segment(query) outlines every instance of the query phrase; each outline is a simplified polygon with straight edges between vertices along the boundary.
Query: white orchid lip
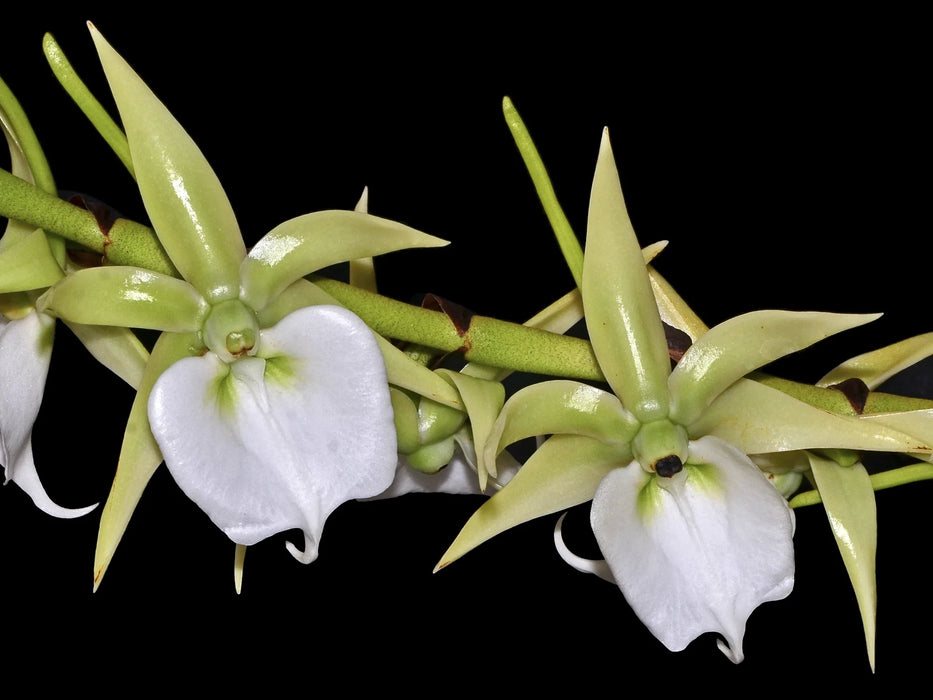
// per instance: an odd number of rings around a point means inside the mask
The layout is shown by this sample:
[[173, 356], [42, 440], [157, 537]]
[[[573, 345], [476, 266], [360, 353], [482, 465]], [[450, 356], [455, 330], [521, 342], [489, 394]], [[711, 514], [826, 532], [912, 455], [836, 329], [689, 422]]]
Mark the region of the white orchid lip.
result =
[[760, 604], [786, 597], [793, 588], [794, 572], [793, 534], [795, 517], [783, 498], [745, 454], [718, 438], [709, 436], [690, 442], [690, 460], [673, 478], [660, 478], [630, 466], [614, 470], [605, 478], [594, 496], [591, 517], [592, 528], [613, 576], [634, 611], [658, 639], [673, 651], [679, 651], [704, 632], [718, 632], [726, 641], [720, 648], [736, 663], [743, 659], [742, 642], [747, 618]]
[[261, 330], [260, 352], [227, 362], [212, 352], [176, 362], [156, 380], [148, 405], [150, 425], [175, 482], [236, 544], [250, 545], [285, 530], [302, 529], [306, 543], [303, 552], [291, 544], [288, 549], [302, 562], [314, 561], [326, 517], [346, 500], [376, 496], [392, 484], [397, 464], [396, 434], [385, 371], [374, 335], [356, 315], [336, 306], [312, 306], [293, 312], [273, 327]]

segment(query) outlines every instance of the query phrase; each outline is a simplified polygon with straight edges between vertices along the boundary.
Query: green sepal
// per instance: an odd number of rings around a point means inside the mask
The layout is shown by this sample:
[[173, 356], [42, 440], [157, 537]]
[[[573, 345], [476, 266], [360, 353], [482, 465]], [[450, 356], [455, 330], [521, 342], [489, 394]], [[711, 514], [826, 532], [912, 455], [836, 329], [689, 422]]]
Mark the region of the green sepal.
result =
[[146, 486], [162, 460], [162, 455], [149, 427], [147, 404], [154, 383], [163, 372], [178, 360], [198, 353], [202, 347], [196, 333], [162, 333], [156, 342], [146, 366], [132, 406], [124, 435], [116, 472], [107, 500], [102, 511], [95, 553], [94, 568], [94, 590], [99, 586]]
[[670, 401], [667, 380], [670, 370], [667, 342], [648, 276], [644, 258], [627, 211], [607, 132], [604, 130], [591, 192], [585, 245], [582, 292], [588, 332], [599, 365], [614, 392], [628, 411], [641, 421], [645, 422], [668, 416]]
[[177, 332], [198, 331], [210, 307], [196, 290], [185, 281], [140, 268], [117, 266], [84, 269], [66, 276], [42, 295], [37, 305], [40, 310], [73, 323], [141, 328]]
[[875, 642], [877, 595], [876, 583], [877, 521], [876, 506], [873, 487], [866, 469], [860, 462], [849, 466], [842, 466], [830, 459], [811, 453], [809, 457], [812, 472], [838, 546], [855, 593], [861, 616], [869, 661], [873, 671], [875, 666]]
[[841, 314], [776, 310], [763, 310], [747, 313], [731, 318], [712, 328], [697, 339], [684, 354], [671, 373], [668, 383], [672, 396], [671, 418], [682, 425], [689, 425], [699, 418], [705, 408], [726, 388], [740, 378], [774, 360], [807, 347], [833, 334], [859, 326], [878, 318], [879, 314]]
[[[716, 435], [749, 455], [794, 450], [828, 448], [890, 452], [930, 452], [929, 444], [900, 429], [863, 417], [846, 416], [828, 412], [791, 396], [779, 390], [749, 379], [740, 379], [724, 391], [703, 413], [697, 421], [686, 427], [691, 438], [709, 434]], [[814, 391], [830, 391], [813, 387]]]
[[41, 229], [35, 229], [17, 242], [0, 249], [0, 293], [44, 289], [54, 284], [65, 275], [52, 253], [46, 235]]
[[328, 210], [309, 213], [281, 223], [260, 239], [243, 261], [240, 273], [242, 280], [242, 299], [255, 309], [261, 310], [294, 281], [330, 265], [355, 259], [371, 257], [403, 249], [421, 247], [436, 247], [447, 245], [447, 241], [425, 234], [399, 223], [358, 211]]
[[239, 266], [247, 253], [232, 207], [215, 173], [193, 140], [129, 65], [106, 41], [94, 27], [89, 26], [125, 129], [137, 181], [150, 221], [167, 253], [183, 278], [192, 284], [205, 299], [214, 302], [236, 297], [239, 292]]
[[513, 478], [474, 512], [433, 570], [438, 571], [494, 536], [527, 521], [578, 505], [592, 499], [600, 482], [612, 469], [625, 466], [631, 462], [631, 452], [625, 446], [611, 445], [581, 435], [554, 435], [542, 444], [529, 458]]

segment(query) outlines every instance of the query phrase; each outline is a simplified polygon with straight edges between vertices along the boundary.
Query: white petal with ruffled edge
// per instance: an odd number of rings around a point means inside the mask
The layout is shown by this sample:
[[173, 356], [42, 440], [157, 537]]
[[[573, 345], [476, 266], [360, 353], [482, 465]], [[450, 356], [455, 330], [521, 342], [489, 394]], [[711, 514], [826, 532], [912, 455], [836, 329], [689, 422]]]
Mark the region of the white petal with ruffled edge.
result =
[[690, 465], [669, 479], [649, 474], [636, 463], [613, 471], [603, 479], [593, 499], [591, 522], [596, 538], [619, 586], [633, 610], [654, 635], [672, 651], [678, 651], [704, 632], [718, 632], [726, 640], [719, 647], [736, 664], [743, 659], [742, 642], [748, 617], [759, 604], [786, 597], [793, 588], [794, 572], [793, 534], [795, 517], [783, 498], [745, 454], [718, 438], [708, 436], [690, 442]]
[[348, 500], [378, 495], [392, 483], [397, 461], [396, 435], [382, 356], [370, 329], [354, 314], [334, 306], [316, 306], [298, 310], [261, 334], [258, 357], [245, 357], [227, 365], [211, 353], [181, 360], [170, 367], [156, 382], [149, 401], [150, 424], [177, 485], [236, 543], [250, 545], [276, 533], [299, 527], [305, 534], [304, 552], [288, 543], [289, 551], [305, 563], [315, 560], [325, 519], [334, 509]]
[[23, 318], [10, 321], [0, 316], [0, 465], [4, 470], [4, 483], [12, 481], [30, 496], [36, 506], [49, 515], [61, 518], [79, 517], [94, 509], [96, 505], [72, 509], [60, 506], [51, 500], [40, 481], [33, 458], [31, 435], [42, 401], [52, 350], [54, 319], [31, 311]]

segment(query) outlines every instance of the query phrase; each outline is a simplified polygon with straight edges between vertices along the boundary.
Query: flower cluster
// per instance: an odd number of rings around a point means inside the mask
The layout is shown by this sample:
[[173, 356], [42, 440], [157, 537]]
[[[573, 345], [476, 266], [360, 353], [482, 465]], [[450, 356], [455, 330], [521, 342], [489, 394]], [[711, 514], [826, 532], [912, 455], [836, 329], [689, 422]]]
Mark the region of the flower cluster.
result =
[[[0, 182], [0, 212], [9, 220], [0, 242], [0, 462], [7, 477], [54, 517], [80, 517], [96, 508], [62, 509], [45, 494], [33, 459], [31, 433], [41, 404], [56, 325], [63, 322], [102, 364], [135, 389], [115, 478], [101, 510], [94, 583], [99, 585], [152, 473], [163, 463], [177, 485], [237, 547], [237, 587], [246, 547], [293, 529], [303, 532], [304, 546], [285, 546], [302, 563], [315, 561], [327, 516], [347, 501], [394, 497], [412, 491], [489, 494], [435, 566], [442, 569], [494, 536], [528, 521], [590, 503], [590, 524], [603, 559], [583, 559], [565, 545], [557, 519], [554, 544], [567, 563], [615, 583], [645, 626], [669, 649], [679, 651], [703, 633], [715, 632], [728, 659], [742, 661], [746, 622], [756, 606], [788, 596], [794, 585], [795, 506], [824, 503], [859, 602], [870, 661], [874, 659], [875, 488], [933, 476], [926, 467], [933, 453], [933, 403], [876, 392], [888, 377], [933, 353], [933, 334], [917, 337], [849, 359], [812, 386], [763, 373], [769, 363], [878, 316], [762, 309], [707, 327], [652, 264], [664, 243], [642, 248], [630, 222], [608, 133], [604, 131], [593, 177], [584, 249], [561, 216], [541, 161], [514, 106], [506, 99], [505, 114], [578, 286], [523, 325], [463, 313], [446, 301], [415, 307], [380, 295], [371, 272], [372, 257], [407, 249], [442, 247], [447, 241], [368, 213], [366, 193], [353, 211], [318, 211], [282, 222], [248, 248], [220, 182], [196, 144], [125, 60], [92, 26], [91, 33], [119, 112], [120, 127], [85, 98], [86, 112], [135, 177], [149, 225], [123, 221], [96, 240], [84, 224], [89, 212], [58, 198], [48, 164], [13, 93], [0, 82], [0, 117], [13, 165]], [[870, 475], [860, 457], [868, 451], [908, 455], [913, 467]], [[49, 36], [45, 45], [67, 90], [87, 91]], [[502, 381], [514, 370], [541, 377], [508, 394]], [[349, 284], [319, 274], [336, 263], [349, 264]], [[118, 226], [134, 228], [135, 242], [115, 247]], [[521, 463], [509, 448], [529, 439], [535, 447]], [[69, 253], [77, 249], [101, 252], [103, 265]], [[564, 335], [582, 319], [587, 338]], [[144, 344], [136, 332], [157, 331], [155, 342]]]

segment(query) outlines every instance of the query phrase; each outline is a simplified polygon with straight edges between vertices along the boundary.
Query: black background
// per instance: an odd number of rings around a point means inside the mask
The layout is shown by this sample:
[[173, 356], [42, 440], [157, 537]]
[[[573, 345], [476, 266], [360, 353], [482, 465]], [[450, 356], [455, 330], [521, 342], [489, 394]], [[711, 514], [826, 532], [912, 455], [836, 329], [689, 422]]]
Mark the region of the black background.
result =
[[[91, 5], [1, 19], [0, 73], [30, 114], [60, 187], [93, 194], [135, 219], [145, 220], [133, 183], [56, 83], [41, 52], [41, 35], [51, 30], [91, 89], [111, 105], [84, 20], [91, 19], [192, 134], [224, 182], [248, 244], [288, 217], [323, 208], [351, 208], [368, 185], [371, 211], [452, 241], [447, 249], [396, 253], [377, 261], [382, 293], [408, 302], [429, 291], [488, 315], [521, 322], [573, 285], [500, 112], [502, 96], [510, 95], [534, 137], [571, 223], [582, 237], [592, 173], [602, 128], [608, 125], [631, 215], [641, 242], [671, 241], [656, 265], [709, 325], [757, 307], [886, 313], [879, 322], [829, 340], [774, 369], [809, 382], [849, 356], [930, 329], [928, 234], [927, 52], [913, 16], [773, 12], [760, 15], [622, 11], [519, 17], [452, 6], [430, 12], [286, 10], [268, 2], [243, 14], [226, 11], [198, 19], [167, 5], [140, 11], [95, 11]], [[206, 685], [259, 679], [268, 690], [293, 677], [311, 694], [330, 679], [351, 686], [444, 692], [451, 688], [560, 688], [627, 690], [645, 680], [662, 690], [679, 678], [695, 688], [832, 686], [853, 680], [865, 689], [883, 688], [923, 672], [933, 612], [927, 576], [930, 484], [918, 484], [879, 494], [877, 674], [868, 668], [857, 609], [825, 517], [818, 507], [797, 511], [797, 585], [788, 600], [762, 606], [749, 620], [743, 665], [732, 666], [707, 635], [679, 654], [669, 653], [640, 625], [616, 588], [564, 566], [550, 544], [554, 519], [545, 518], [505, 533], [437, 575], [430, 570], [481, 498], [417, 494], [388, 502], [347, 504], [329, 518], [318, 560], [306, 568], [289, 557], [280, 536], [249, 549], [243, 594], [233, 593], [233, 547], [177, 489], [161, 467], [147, 490], [99, 591], [90, 592], [97, 514], [59, 522], [37, 511], [13, 484], [0, 491], [4, 665], [36, 661], [70, 683], [114, 685], [125, 668], [141, 682], [180, 682], [185, 669]], [[106, 498], [132, 394], [86, 358], [68, 331], [60, 327], [35, 440], [36, 461], [50, 494], [64, 505], [81, 506]], [[572, 512], [567, 534], [587, 548], [585, 509]], [[902, 390], [923, 392], [922, 378], [911, 377]]]

